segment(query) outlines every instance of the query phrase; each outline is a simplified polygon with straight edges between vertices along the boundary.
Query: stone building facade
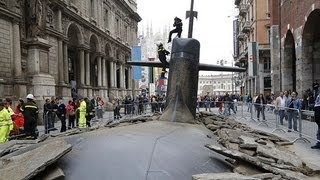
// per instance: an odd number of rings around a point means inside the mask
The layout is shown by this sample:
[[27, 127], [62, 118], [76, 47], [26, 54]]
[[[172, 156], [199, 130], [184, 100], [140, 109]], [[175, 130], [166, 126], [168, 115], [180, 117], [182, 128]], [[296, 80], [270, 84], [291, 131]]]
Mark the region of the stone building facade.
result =
[[314, 0], [300, 1], [298, 0], [271, 0], [272, 5], [271, 14], [271, 32], [272, 66], [273, 91], [276, 93], [286, 90], [291, 90], [296, 91], [300, 94], [309, 88], [312, 89], [312, 83], [316, 80], [320, 81], [320, 26], [319, 22], [320, 18], [320, 0]]
[[[267, 94], [271, 93], [271, 74], [270, 76], [271, 69], [270, 46], [270, 0], [263, 1], [259, 0], [235, 0], [236, 9], [239, 11], [237, 22], [234, 22], [234, 31], [235, 43], [234, 47], [239, 49], [235, 49], [234, 57], [236, 66], [248, 68], [251, 61], [255, 62], [257, 67], [254, 75], [250, 75], [248, 71], [244, 73], [239, 73], [239, 76], [242, 80], [241, 90], [241, 94], [251, 94], [262, 93]], [[249, 50], [249, 45], [253, 42], [257, 43], [257, 54], [255, 58], [250, 57]]]
[[207, 94], [208, 91], [211, 95], [219, 96], [217, 95], [225, 95], [226, 93], [233, 94], [239, 94], [240, 92], [240, 86], [237, 85], [237, 80], [233, 73], [222, 73], [221, 74], [211, 75], [199, 75], [198, 88], [198, 96], [203, 96]]
[[131, 46], [137, 44], [138, 23], [141, 19], [137, 12], [137, 5], [135, 0], [88, 0], [84, 1], [72, 0], [0, 0], [0, 96], [16, 98], [23, 97], [32, 92], [38, 100], [53, 96], [58, 96], [69, 98], [79, 95], [87, 97], [100, 96], [104, 98], [122, 97], [126, 95], [132, 95], [135, 89], [132, 74], [132, 68], [126, 65], [126, 61], [131, 60]]

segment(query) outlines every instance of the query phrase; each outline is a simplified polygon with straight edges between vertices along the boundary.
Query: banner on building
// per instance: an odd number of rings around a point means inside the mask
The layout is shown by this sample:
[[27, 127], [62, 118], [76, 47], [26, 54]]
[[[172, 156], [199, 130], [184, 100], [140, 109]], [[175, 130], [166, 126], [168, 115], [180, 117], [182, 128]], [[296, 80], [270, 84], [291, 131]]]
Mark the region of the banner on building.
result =
[[[133, 46], [132, 49], [132, 54], [131, 52], [132, 56], [132, 61], [141, 61], [141, 46]], [[142, 79], [142, 70], [141, 66], [133, 66], [133, 77], [135, 80], [139, 80]]]
[[248, 75], [251, 76], [256, 76], [257, 74], [257, 67], [258, 57], [259, 59], [258, 54], [258, 43], [254, 42], [249, 42], [248, 45]]

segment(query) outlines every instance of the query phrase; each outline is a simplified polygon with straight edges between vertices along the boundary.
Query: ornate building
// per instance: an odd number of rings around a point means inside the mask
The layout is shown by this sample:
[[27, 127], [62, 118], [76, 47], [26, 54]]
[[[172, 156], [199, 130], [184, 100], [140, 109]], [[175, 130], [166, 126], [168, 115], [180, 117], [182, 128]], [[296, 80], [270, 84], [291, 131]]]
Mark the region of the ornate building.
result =
[[97, 96], [112, 98], [129, 94], [132, 95], [135, 88], [132, 78], [132, 68], [125, 63], [131, 58], [131, 46], [137, 44], [137, 37], [138, 23], [141, 19], [137, 12], [136, 0], [88, 0], [84, 1], [72, 0], [0, 0], [0, 96], [18, 98], [32, 92], [38, 101], [51, 96], [58, 96], [69, 98], [79, 95], [90, 97]]
[[277, 95], [280, 91], [289, 90], [297, 91], [300, 95], [309, 88], [312, 89], [312, 83], [316, 80], [320, 81], [320, 27], [319, 23], [320, 17], [320, 0], [307, 0], [302, 1], [294, 0], [271, 0], [271, 43], [272, 65], [272, 74], [273, 90]]

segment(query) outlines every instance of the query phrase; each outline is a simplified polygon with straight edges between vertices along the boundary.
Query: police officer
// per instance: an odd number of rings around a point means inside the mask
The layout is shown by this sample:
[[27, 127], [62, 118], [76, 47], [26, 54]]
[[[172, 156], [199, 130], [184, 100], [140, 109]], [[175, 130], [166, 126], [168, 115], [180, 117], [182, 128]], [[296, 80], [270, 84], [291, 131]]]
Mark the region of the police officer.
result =
[[169, 34], [168, 44], [169, 43], [171, 42], [171, 37], [173, 33], [177, 33], [177, 35], [180, 39], [181, 38], [182, 28], [182, 20], [180, 18], [176, 17], [174, 18], [174, 22], [173, 27], [174, 25], [175, 29], [171, 30]]
[[26, 96], [27, 102], [23, 104], [22, 108], [21, 106], [21, 111], [23, 114], [25, 119], [24, 128], [24, 129], [26, 136], [27, 139], [36, 139], [37, 137], [36, 129], [37, 125], [38, 116], [39, 110], [34, 100], [35, 100], [33, 94], [29, 94]]
[[166, 72], [166, 66], [169, 65], [169, 64], [166, 59], [166, 56], [170, 54], [171, 53], [164, 48], [162, 43], [161, 42], [157, 44], [158, 48], [158, 56], [159, 60], [163, 63], [164, 66], [162, 70], [163, 73]]
[[8, 141], [9, 136], [10, 132], [13, 128], [13, 123], [10, 114], [6, 108], [5, 107], [5, 101], [4, 103], [1, 99], [0, 101], [0, 143], [3, 143]]

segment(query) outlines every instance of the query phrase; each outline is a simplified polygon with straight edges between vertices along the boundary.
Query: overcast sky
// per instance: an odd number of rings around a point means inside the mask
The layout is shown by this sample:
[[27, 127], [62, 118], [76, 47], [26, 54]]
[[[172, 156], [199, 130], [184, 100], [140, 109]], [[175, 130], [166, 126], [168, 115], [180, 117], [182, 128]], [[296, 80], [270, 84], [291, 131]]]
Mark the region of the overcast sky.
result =
[[[233, 49], [233, 38], [232, 23], [235, 14], [234, 5], [234, 0], [194, 0], [194, 10], [198, 12], [198, 18], [194, 22], [193, 37], [199, 40], [201, 45], [200, 56], [200, 62], [203, 63], [216, 64], [218, 59], [223, 59], [227, 60], [231, 63], [233, 59], [232, 57]], [[182, 37], [186, 38], [188, 33], [188, 20], [184, 18], [186, 11], [190, 9], [191, 0], [137, 0], [138, 6], [138, 12], [142, 19], [142, 20], [139, 24], [139, 28], [146, 27], [148, 24], [152, 24], [154, 31], [160, 30], [164, 26], [169, 25], [172, 29], [173, 19], [176, 16], [183, 19], [183, 30]]]

